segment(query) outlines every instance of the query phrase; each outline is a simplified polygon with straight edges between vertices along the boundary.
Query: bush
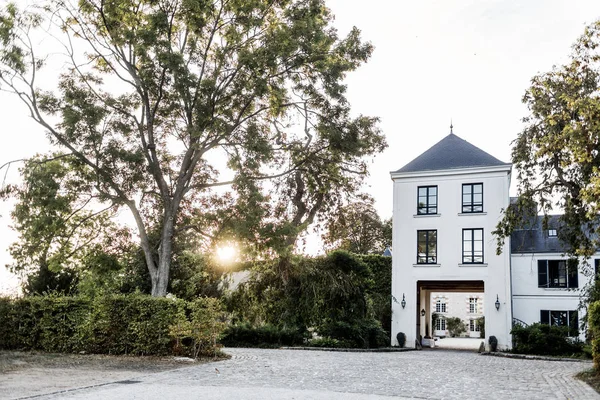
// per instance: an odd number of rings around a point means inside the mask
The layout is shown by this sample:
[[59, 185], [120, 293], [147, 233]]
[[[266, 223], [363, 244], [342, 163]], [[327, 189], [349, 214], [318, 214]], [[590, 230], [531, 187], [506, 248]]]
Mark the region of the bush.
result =
[[588, 321], [589, 329], [588, 334], [590, 335], [592, 346], [592, 355], [594, 363], [594, 367], [596, 371], [600, 371], [600, 301], [595, 301], [589, 305], [588, 310]]
[[308, 342], [308, 346], [312, 347], [329, 348], [345, 348], [352, 347], [350, 343], [336, 339], [330, 338], [315, 338], [317, 339], [312, 339]]
[[582, 352], [582, 343], [576, 339], [568, 338], [568, 328], [563, 326], [551, 326], [546, 324], [537, 323], [524, 327], [516, 324], [511, 331], [513, 337], [513, 352], [517, 353], [528, 354], [563, 356], [577, 354]]
[[389, 346], [389, 337], [376, 320], [372, 319], [363, 319], [349, 322], [345, 321], [329, 321], [316, 329], [321, 336], [339, 340], [343, 342], [349, 343], [351, 347], [366, 348], [373, 348]]
[[[33, 296], [15, 300], [0, 299], [0, 349], [40, 350], [50, 352], [78, 352], [118, 354], [157, 355], [174, 354], [177, 338], [171, 335], [172, 327], [181, 316], [212, 331], [211, 342], [213, 347], [217, 346], [216, 339], [219, 326], [214, 320], [219, 317], [215, 312], [215, 308], [203, 300], [196, 304], [174, 299], [152, 297], [144, 295], [114, 295], [90, 299], [82, 297], [46, 296]], [[177, 350], [194, 355], [193, 349], [185, 346]], [[197, 317], [204, 311], [204, 318]]]
[[251, 347], [272, 348], [284, 346], [295, 346], [303, 344], [306, 336], [299, 328], [288, 328], [278, 327], [270, 324], [266, 324], [258, 327], [254, 327], [247, 323], [239, 323], [241, 324], [232, 325], [227, 328], [221, 341], [225, 346], [234, 347]]
[[489, 337], [488, 341], [490, 346], [490, 350], [491, 352], [495, 352], [497, 351], [498, 341], [496, 337], [492, 335], [492, 336]]
[[465, 325], [460, 318], [456, 317], [450, 317], [452, 318], [447, 318], [446, 321], [447, 328], [451, 337], [456, 337], [461, 335], [459, 334], [466, 332], [466, 327]]
[[405, 346], [406, 342], [406, 336], [403, 332], [399, 332], [397, 335], [398, 346], [401, 348], [402, 348]]

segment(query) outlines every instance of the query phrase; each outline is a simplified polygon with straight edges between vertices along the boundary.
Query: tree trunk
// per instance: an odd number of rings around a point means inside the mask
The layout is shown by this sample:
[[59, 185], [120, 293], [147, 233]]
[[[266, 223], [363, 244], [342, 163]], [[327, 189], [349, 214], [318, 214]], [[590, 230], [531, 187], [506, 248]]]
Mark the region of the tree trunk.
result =
[[168, 287], [173, 244], [174, 222], [175, 218], [174, 213], [169, 207], [166, 207], [164, 218], [164, 222], [161, 234], [161, 238], [158, 255], [158, 265], [156, 266], [155, 273], [152, 277], [152, 289], [151, 293], [153, 297], [162, 297], [166, 296]]

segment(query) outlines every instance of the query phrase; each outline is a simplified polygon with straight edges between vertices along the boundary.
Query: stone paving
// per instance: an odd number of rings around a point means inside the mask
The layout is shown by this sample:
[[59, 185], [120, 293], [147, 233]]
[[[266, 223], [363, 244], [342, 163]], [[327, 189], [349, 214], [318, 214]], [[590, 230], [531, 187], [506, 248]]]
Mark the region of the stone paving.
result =
[[473, 352], [441, 350], [432, 350], [386, 353], [358, 353], [288, 350], [241, 349], [225, 349], [233, 357], [228, 360], [149, 375], [130, 381], [71, 391], [39, 398], [46, 399], [180, 399], [191, 398], [214, 399], [348, 399], [353, 400], [394, 398], [429, 399], [600, 399], [599, 395], [586, 384], [573, 378], [577, 372], [591, 368], [590, 363], [514, 359], [479, 355]]

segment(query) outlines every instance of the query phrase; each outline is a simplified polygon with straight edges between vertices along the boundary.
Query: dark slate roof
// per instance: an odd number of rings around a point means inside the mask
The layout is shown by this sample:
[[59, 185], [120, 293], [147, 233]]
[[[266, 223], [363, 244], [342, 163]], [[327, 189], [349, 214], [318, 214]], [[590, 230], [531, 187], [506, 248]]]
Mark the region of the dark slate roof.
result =
[[[557, 237], [548, 237], [548, 231], [543, 229], [543, 216], [537, 216], [534, 220], [519, 229], [514, 231], [511, 237], [511, 254], [528, 253], [562, 253], [566, 252], [568, 247]], [[550, 215], [548, 218], [548, 228], [560, 230], [560, 215]]]
[[475, 167], [485, 167], [492, 166], [511, 165], [501, 161], [452, 133], [450, 134], [416, 158], [395, 172], [414, 172]]

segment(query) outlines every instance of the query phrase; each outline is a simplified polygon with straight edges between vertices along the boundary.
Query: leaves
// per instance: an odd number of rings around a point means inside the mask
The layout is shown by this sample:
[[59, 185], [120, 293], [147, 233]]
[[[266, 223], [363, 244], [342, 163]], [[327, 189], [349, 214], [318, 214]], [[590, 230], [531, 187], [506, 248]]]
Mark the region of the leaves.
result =
[[512, 157], [519, 181], [519, 199], [506, 210], [503, 220], [499, 223], [495, 232], [499, 238], [498, 252], [502, 247], [504, 238], [515, 229], [523, 228], [539, 210], [546, 215], [556, 208], [563, 210], [559, 237], [569, 245], [571, 255], [588, 257], [593, 254], [599, 246], [598, 239], [598, 217], [600, 206], [597, 200], [600, 190], [599, 181], [600, 153], [600, 54], [597, 50], [600, 39], [600, 20], [589, 26], [573, 47], [573, 51], [569, 64], [554, 67], [552, 71], [535, 76], [523, 99], [529, 110], [529, 114], [524, 120], [526, 125], [513, 144]]

